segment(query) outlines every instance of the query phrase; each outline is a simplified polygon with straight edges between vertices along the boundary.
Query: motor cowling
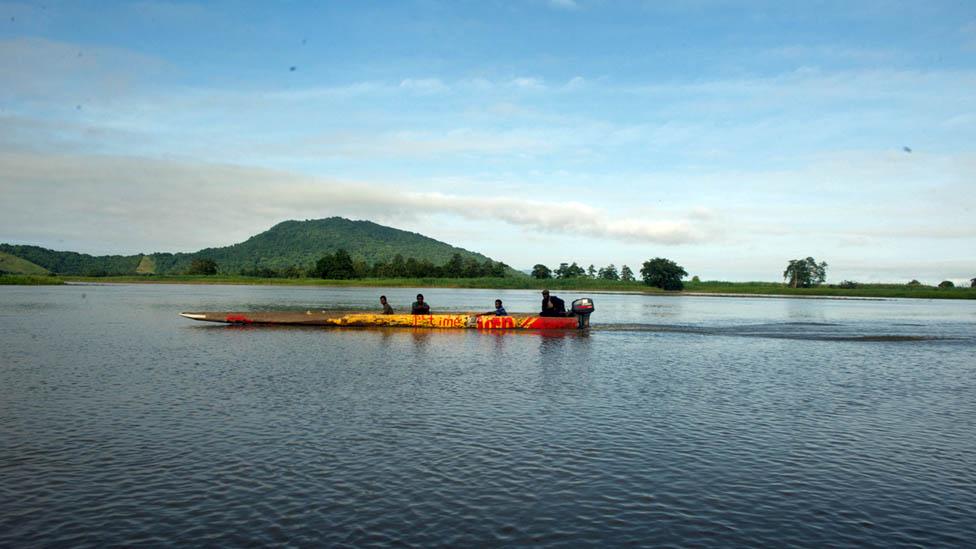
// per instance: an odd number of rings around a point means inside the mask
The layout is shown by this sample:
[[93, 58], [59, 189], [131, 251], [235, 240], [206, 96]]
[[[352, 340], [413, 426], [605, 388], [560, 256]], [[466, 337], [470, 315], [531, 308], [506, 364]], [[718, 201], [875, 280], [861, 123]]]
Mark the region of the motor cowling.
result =
[[571, 310], [578, 318], [578, 328], [585, 328], [589, 327], [589, 316], [595, 309], [595, 307], [592, 299], [588, 298], [580, 298], [573, 301], [571, 306]]

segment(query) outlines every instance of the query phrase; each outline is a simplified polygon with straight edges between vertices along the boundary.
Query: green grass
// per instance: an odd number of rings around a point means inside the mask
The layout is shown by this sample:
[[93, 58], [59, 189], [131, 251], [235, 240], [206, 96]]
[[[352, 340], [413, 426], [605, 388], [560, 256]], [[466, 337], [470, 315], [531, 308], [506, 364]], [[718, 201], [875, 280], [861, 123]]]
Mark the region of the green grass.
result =
[[736, 294], [754, 295], [758, 294], [792, 296], [829, 297], [904, 298], [943, 299], [976, 299], [976, 288], [963, 288], [941, 289], [931, 286], [923, 286], [911, 287], [901, 284], [860, 284], [855, 288], [846, 289], [827, 285], [811, 288], [792, 288], [781, 283], [759, 282], [738, 282], [705, 281], [697, 283], [686, 283], [685, 292], [697, 293]]
[[44, 275], [49, 272], [42, 267], [22, 258], [0, 251], [0, 272], [5, 273], [29, 275]]
[[708, 294], [800, 296], [815, 297], [919, 298], [928, 299], [976, 299], [976, 288], [939, 289], [931, 286], [910, 287], [896, 284], [859, 284], [857, 288], [845, 289], [826, 285], [814, 288], [791, 288], [782, 283], [764, 282], [727, 282], [719, 281], [687, 282], [683, 292], [665, 292], [657, 288], [649, 287], [640, 282], [627, 282], [592, 279], [562, 279], [538, 280], [527, 277], [511, 278], [387, 278], [344, 280], [326, 280], [311, 278], [263, 278], [226, 275], [205, 276], [201, 275], [140, 275], [134, 276], [86, 277], [68, 276], [63, 278], [68, 281], [86, 282], [265, 285], [298, 286], [383, 287], [502, 289], [539, 289], [548, 288], [554, 291], [595, 291], [628, 292], [669, 295]]
[[11, 274], [0, 274], [0, 285], [60, 285], [64, 284], [64, 280], [58, 277], [52, 276], [27, 275]]

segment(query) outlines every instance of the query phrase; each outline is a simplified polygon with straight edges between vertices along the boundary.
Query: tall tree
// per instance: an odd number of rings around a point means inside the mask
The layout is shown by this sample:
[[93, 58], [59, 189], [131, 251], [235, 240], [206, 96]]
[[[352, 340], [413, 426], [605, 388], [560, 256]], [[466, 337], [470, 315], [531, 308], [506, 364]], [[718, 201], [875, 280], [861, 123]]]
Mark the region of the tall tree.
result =
[[596, 278], [597, 272], [597, 270], [593, 264], [592, 264], [587, 268], [586, 273], [589, 278]]
[[827, 262], [817, 263], [813, 257], [808, 257], [804, 259], [790, 260], [786, 269], [783, 274], [784, 279], [788, 281], [789, 285], [794, 288], [803, 287], [810, 287], [823, 283], [826, 279]]
[[341, 280], [354, 278], [356, 274], [352, 259], [348, 252], [343, 249], [339, 249], [333, 254], [328, 254], [322, 257], [316, 264], [314, 271], [316, 276], [325, 279]]
[[186, 274], [193, 275], [215, 275], [218, 270], [218, 264], [212, 259], [201, 258], [199, 259], [193, 259], [190, 266], [186, 272]]
[[625, 282], [632, 282], [636, 280], [633, 273], [629, 266], [625, 265], [622, 265], [620, 273], [620, 279]]
[[642, 276], [645, 284], [661, 288], [665, 290], [683, 290], [683, 285], [682, 278], [688, 275], [684, 268], [676, 264], [675, 262], [665, 258], [654, 258], [644, 262], [641, 271]]
[[598, 276], [600, 279], [609, 280], [619, 280], [620, 277], [614, 264], [611, 264], [599, 270]]
[[535, 264], [530, 275], [534, 278], [539, 279], [548, 279], [552, 277], [552, 271], [546, 266], [542, 264]]
[[459, 253], [454, 253], [448, 262], [444, 266], [444, 274], [446, 277], [459, 278], [463, 276], [464, 266], [464, 261]]

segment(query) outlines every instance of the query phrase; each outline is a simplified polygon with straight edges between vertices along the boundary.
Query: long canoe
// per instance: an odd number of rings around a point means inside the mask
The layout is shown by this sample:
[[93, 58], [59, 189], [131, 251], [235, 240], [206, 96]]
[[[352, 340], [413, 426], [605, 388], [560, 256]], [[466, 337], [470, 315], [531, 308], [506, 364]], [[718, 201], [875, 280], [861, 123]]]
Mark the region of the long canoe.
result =
[[500, 316], [470, 313], [415, 315], [403, 314], [388, 315], [369, 313], [316, 311], [296, 312], [269, 312], [185, 312], [180, 315], [193, 320], [235, 324], [301, 325], [310, 326], [363, 327], [403, 327], [426, 328], [475, 329], [574, 329], [588, 327], [588, 322], [582, 322], [581, 318], [589, 315], [558, 317], [545, 317], [528, 314], [514, 314], [510, 316]]

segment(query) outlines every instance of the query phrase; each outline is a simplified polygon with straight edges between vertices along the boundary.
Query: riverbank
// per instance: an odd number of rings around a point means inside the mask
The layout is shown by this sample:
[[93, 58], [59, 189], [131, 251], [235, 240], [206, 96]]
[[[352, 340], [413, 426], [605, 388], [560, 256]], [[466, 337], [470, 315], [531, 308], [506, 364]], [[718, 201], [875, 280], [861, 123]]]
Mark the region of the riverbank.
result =
[[291, 286], [459, 288], [472, 289], [551, 289], [555, 291], [594, 291], [670, 295], [765, 296], [847, 298], [976, 299], [976, 288], [960, 288], [942, 289], [930, 286], [910, 286], [891, 284], [859, 284], [853, 288], [842, 288], [828, 285], [812, 288], [791, 288], [782, 283], [760, 282], [732, 282], [710, 281], [686, 283], [684, 292], [668, 292], [641, 283], [581, 278], [540, 280], [531, 278], [388, 278], [341, 280], [329, 280], [309, 278], [267, 278], [217, 275], [210, 276], [194, 275], [159, 275], [88, 277], [69, 276], [1, 275], [0, 285], [46, 285], [70, 283], [128, 283], [183, 284], [260, 285]]
[[61, 285], [65, 284], [65, 280], [60, 277], [44, 275], [22, 275], [2, 274], [0, 277], [0, 285]]

